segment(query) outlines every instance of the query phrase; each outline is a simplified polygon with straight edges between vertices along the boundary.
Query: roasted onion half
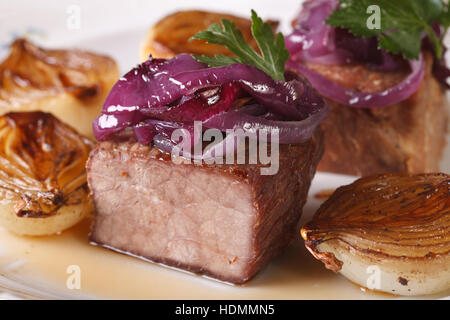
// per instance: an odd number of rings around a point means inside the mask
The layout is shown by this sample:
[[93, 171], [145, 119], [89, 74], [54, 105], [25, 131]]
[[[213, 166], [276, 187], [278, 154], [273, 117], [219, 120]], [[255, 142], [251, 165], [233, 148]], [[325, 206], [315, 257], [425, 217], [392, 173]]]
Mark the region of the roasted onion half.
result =
[[49, 112], [65, 122], [70, 124], [82, 134], [89, 137], [93, 137], [92, 128], [92, 122], [100, 112], [104, 101], [109, 91], [118, 78], [118, 68], [115, 62], [108, 57], [78, 50], [45, 50], [24, 39], [18, 39], [11, 44], [9, 56], [0, 65], [0, 116], [9, 112], [40, 111]]
[[450, 176], [445, 174], [399, 175], [392, 174], [370, 177], [361, 179], [350, 185], [339, 188], [320, 208], [311, 221], [303, 227], [301, 233], [310, 252], [330, 270], [340, 273], [353, 282], [365, 287], [398, 295], [423, 295], [437, 293], [450, 288]]
[[[230, 51], [222, 46], [211, 44], [199, 40], [189, 41], [190, 38], [199, 32], [205, 30], [213, 23], [220, 23], [221, 19], [226, 19], [235, 23], [237, 28], [242, 32], [247, 43], [249, 43], [256, 49], [257, 45], [252, 36], [251, 29], [251, 21], [248, 19], [222, 13], [192, 10], [186, 11], [179, 11], [163, 18], [152, 27], [142, 43], [140, 51], [140, 57], [141, 61], [146, 61], [150, 54], [157, 58], [171, 58], [178, 54], [184, 53], [203, 54], [212, 56], [218, 54], [231, 55]], [[278, 27], [278, 22], [272, 21], [268, 21], [274, 30]]]
[[0, 222], [3, 227], [17, 234], [34, 236], [51, 235], [62, 231], [76, 224], [92, 212], [92, 204], [89, 198], [86, 177], [85, 164], [93, 144], [90, 140], [80, 135], [73, 129], [50, 114], [41, 112], [23, 112], [21, 113], [9, 113], [0, 117]]

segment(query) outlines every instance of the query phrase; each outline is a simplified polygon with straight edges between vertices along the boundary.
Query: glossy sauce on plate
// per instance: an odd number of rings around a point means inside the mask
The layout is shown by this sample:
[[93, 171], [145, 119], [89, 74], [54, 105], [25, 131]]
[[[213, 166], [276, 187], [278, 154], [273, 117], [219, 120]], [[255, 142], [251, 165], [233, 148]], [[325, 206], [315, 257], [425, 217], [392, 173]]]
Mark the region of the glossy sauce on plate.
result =
[[[252, 280], [244, 286], [233, 286], [180, 271], [174, 270], [89, 244], [88, 237], [91, 222], [87, 220], [77, 226], [59, 235], [39, 238], [19, 237], [0, 228], [0, 287], [10, 283], [9, 289], [27, 293], [34, 292], [34, 296], [45, 298], [96, 298], [129, 299], [378, 299], [395, 298], [395, 296], [377, 293], [359, 287], [349, 282], [339, 275], [327, 270], [307, 252], [301, 240], [293, 243], [285, 253], [275, 260]], [[79, 266], [81, 289], [69, 289], [67, 285], [73, 275], [67, 272], [70, 266]], [[303, 220], [308, 219], [316, 205], [311, 200], [305, 209], [307, 213]], [[444, 298], [448, 293], [438, 296], [429, 298]]]

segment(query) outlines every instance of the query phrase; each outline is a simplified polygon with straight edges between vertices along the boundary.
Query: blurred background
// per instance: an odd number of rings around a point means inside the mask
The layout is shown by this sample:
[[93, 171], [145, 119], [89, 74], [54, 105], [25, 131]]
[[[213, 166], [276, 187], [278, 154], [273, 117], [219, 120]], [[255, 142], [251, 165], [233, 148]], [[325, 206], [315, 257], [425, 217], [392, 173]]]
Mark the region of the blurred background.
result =
[[291, 22], [298, 10], [291, 10], [296, 7], [300, 8], [302, 1], [292, 0], [273, 1], [261, 0], [231, 0], [225, 1], [191, 0], [166, 0], [162, 1], [144, 0], [111, 1], [97, 0], [62, 0], [58, 1], [42, 0], [35, 1], [25, 0], [1, 0], [0, 5], [0, 57], [4, 56], [9, 42], [18, 36], [26, 36], [42, 45], [48, 46], [83, 47], [90, 50], [94, 50], [109, 54], [118, 60], [122, 71], [129, 69], [130, 65], [122, 65], [127, 62], [134, 63], [138, 62], [138, 50], [140, 42], [151, 25], [167, 14], [184, 9], [198, 9], [215, 10], [242, 15], [254, 8], [261, 16], [282, 21], [280, 30], [289, 31]]

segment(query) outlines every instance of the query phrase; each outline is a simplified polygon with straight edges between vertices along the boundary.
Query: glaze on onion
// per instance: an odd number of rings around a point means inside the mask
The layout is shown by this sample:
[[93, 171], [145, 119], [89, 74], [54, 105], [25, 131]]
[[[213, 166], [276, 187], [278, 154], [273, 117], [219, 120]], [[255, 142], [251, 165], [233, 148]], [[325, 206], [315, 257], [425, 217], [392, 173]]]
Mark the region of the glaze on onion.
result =
[[73, 129], [49, 114], [40, 112], [27, 112], [23, 113], [11, 113], [0, 117], [0, 223], [9, 230], [22, 235], [48, 235], [63, 231], [77, 223], [92, 211], [92, 204], [88, 197], [85, 166], [90, 151], [93, 147], [93, 143], [79, 134]]
[[[181, 53], [204, 54], [210, 56], [221, 54], [231, 56], [231, 52], [223, 46], [211, 44], [199, 40], [189, 41], [189, 39], [199, 32], [205, 30], [213, 23], [220, 23], [223, 18], [233, 22], [242, 33], [246, 42], [250, 44], [255, 49], [257, 49], [257, 45], [251, 33], [251, 21], [248, 19], [223, 13], [194, 10], [187, 10], [185, 11], [179, 11], [164, 17], [160, 20], [151, 28], [143, 41], [140, 50], [140, 57], [141, 61], [146, 61], [150, 55], [159, 58], [171, 58]], [[275, 32], [278, 26], [278, 22], [268, 20], [268, 22]]]
[[311, 221], [303, 227], [301, 232], [309, 251], [329, 269], [342, 274], [350, 280], [364, 287], [369, 286], [371, 273], [380, 268], [380, 284], [372, 289], [399, 295], [423, 295], [437, 293], [450, 288], [450, 176], [445, 174], [399, 175], [392, 174], [363, 178], [348, 186], [339, 188], [320, 208]]
[[92, 137], [91, 123], [98, 114], [109, 90], [118, 78], [118, 69], [116, 64], [111, 58], [93, 53], [77, 50], [50, 50], [39, 47], [24, 39], [18, 39], [11, 44], [9, 56], [0, 65], [0, 116], [9, 112], [40, 111], [47, 112], [72, 125], [77, 131], [86, 136]]

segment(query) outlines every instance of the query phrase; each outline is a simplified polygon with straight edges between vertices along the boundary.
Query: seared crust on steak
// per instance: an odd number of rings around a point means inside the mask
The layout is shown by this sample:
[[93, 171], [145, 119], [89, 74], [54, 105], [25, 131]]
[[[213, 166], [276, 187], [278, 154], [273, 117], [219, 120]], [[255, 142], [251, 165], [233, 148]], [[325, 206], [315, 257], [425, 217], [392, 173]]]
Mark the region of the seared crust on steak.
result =
[[299, 221], [311, 181], [323, 152], [323, 134], [319, 129], [312, 139], [300, 145], [280, 145], [280, 165], [278, 173], [272, 176], [261, 176], [259, 165], [212, 165], [176, 164], [155, 148], [138, 144], [134, 140], [101, 142], [92, 153], [87, 165], [89, 185], [91, 189], [95, 207], [95, 219], [90, 237], [92, 242], [112, 249], [228, 282], [239, 284], [246, 282], [287, 246], [298, 235]]

